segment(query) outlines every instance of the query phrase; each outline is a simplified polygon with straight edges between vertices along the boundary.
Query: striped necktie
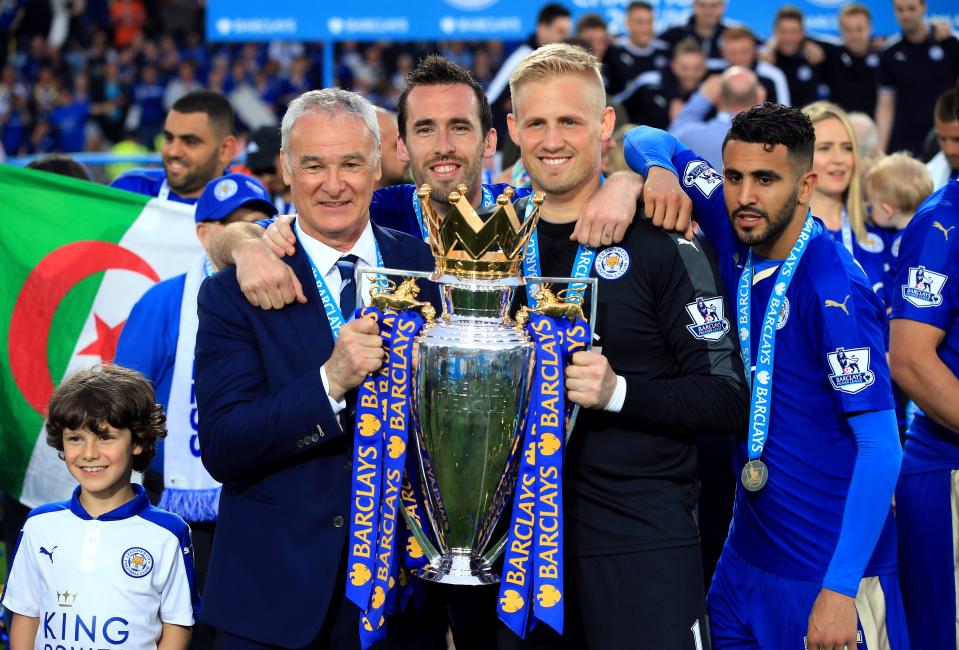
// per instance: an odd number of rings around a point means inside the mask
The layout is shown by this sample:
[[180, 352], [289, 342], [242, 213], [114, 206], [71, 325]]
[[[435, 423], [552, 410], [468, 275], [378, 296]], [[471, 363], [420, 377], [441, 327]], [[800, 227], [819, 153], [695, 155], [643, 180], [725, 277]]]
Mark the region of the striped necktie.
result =
[[356, 305], [355, 267], [358, 260], [358, 256], [352, 254], [341, 257], [336, 263], [341, 277], [341, 286], [339, 298], [339, 305], [345, 322], [352, 320]]

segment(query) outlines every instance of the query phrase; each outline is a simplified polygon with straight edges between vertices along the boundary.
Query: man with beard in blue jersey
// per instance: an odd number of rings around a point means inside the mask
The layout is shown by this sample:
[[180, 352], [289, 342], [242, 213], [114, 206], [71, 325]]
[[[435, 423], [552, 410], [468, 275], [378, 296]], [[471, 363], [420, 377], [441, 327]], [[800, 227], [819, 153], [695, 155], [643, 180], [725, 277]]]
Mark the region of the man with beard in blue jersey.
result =
[[758, 648], [830, 650], [908, 646], [896, 571], [896, 553], [891, 501], [901, 458], [892, 393], [884, 351], [885, 320], [883, 306], [855, 261], [809, 212], [808, 204], [817, 180], [811, 169], [815, 135], [809, 119], [796, 109], [768, 103], [737, 115], [723, 145], [724, 171], [722, 176], [680, 142], [662, 131], [641, 127], [628, 134], [623, 147], [631, 168], [648, 175], [645, 197], [649, 214], [661, 203], [675, 203], [679, 192], [689, 195], [701, 228], [716, 249], [727, 293], [736, 297], [741, 352], [752, 383], [748, 438], [738, 446], [734, 465], [742, 483], [737, 489], [733, 521], [707, 600], [714, 648]]
[[[415, 183], [382, 188], [374, 193], [370, 211], [372, 223], [426, 239], [427, 232], [415, 195], [417, 186], [426, 183], [432, 187], [431, 201], [438, 214], [445, 214], [449, 206], [446, 197], [460, 185], [467, 185], [466, 195], [472, 206], [491, 205], [507, 184], [482, 185], [482, 161], [496, 153], [497, 132], [492, 127], [492, 114], [485, 92], [465, 68], [435, 54], [424, 59], [408, 76], [405, 89], [398, 102], [399, 139], [396, 143], [383, 142], [383, 146], [398, 146], [399, 159], [410, 164]], [[250, 302], [265, 308], [279, 308], [296, 300], [305, 300], [298, 282], [278, 256], [293, 254], [294, 237], [288, 220], [278, 219], [267, 232], [271, 247], [260, 244], [263, 228], [250, 224], [228, 227], [211, 245], [211, 258], [219, 265], [237, 265], [240, 284]], [[585, 207], [573, 235], [579, 241], [594, 247], [621, 241], [633, 217], [643, 183], [634, 173], [615, 173]], [[530, 189], [516, 189], [516, 199], [525, 196]]]
[[920, 408], [907, 432], [900, 480], [896, 491], [902, 592], [907, 608], [908, 631], [913, 648], [956, 648], [959, 637], [956, 584], [956, 561], [959, 508], [959, 377], [959, 243], [959, 180], [953, 179], [923, 202], [902, 235], [892, 301], [890, 359], [893, 378]]
[[235, 153], [236, 139], [234, 132], [235, 115], [230, 103], [220, 92], [199, 90], [184, 95], [174, 103], [165, 119], [163, 130], [163, 144], [161, 148], [163, 169], [135, 169], [125, 173], [111, 183], [112, 187], [182, 203], [195, 204], [210, 181], [224, 174]]

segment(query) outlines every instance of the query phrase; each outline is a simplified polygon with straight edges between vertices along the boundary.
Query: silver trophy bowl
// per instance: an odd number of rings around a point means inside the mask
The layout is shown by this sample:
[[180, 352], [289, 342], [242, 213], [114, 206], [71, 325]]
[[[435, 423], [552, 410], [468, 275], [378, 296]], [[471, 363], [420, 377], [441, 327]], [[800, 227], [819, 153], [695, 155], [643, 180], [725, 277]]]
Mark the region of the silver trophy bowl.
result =
[[502, 542], [489, 548], [494, 529], [511, 496], [518, 462], [517, 450], [525, 414], [535, 349], [525, 332], [510, 322], [507, 312], [514, 288], [502, 282], [462, 281], [441, 282], [444, 316], [419, 336], [419, 360], [413, 392], [416, 447], [427, 513], [436, 547], [416, 535], [430, 562], [416, 574], [427, 580], [453, 584], [473, 585], [499, 582], [490, 567], [502, 546]]

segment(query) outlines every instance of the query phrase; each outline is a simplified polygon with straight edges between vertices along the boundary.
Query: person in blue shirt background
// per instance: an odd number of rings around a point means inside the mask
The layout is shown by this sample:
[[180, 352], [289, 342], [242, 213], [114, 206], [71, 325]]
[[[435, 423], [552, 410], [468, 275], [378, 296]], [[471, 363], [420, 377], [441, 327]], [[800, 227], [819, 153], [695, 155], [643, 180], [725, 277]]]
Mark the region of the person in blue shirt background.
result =
[[138, 119], [137, 130], [140, 143], [148, 147], [153, 147], [156, 136], [162, 132], [164, 121], [163, 95], [165, 90], [165, 84], [159, 79], [157, 69], [151, 65], [146, 65], [139, 72], [139, 79], [133, 86], [131, 93], [132, 97], [132, 104], [138, 112]]
[[112, 187], [188, 204], [195, 204], [208, 183], [223, 174], [236, 153], [237, 145], [234, 129], [235, 116], [229, 101], [221, 94], [213, 91], [199, 90], [185, 95], [175, 102], [166, 117], [163, 129], [164, 141], [161, 149], [163, 169], [134, 169], [122, 175], [111, 183]]
[[67, 153], [84, 152], [86, 139], [86, 122], [90, 112], [90, 105], [88, 101], [74, 96], [68, 87], [64, 87], [59, 90], [57, 105], [49, 114], [48, 120], [54, 130], [56, 143], [55, 147], [60, 152]]
[[819, 176], [809, 204], [813, 212], [824, 224], [831, 235], [844, 246], [862, 267], [874, 290], [883, 297], [885, 246], [882, 230], [867, 222], [861, 179], [862, 166], [857, 138], [845, 111], [832, 103], [821, 101], [805, 106], [802, 110], [810, 119], [815, 129], [816, 139], [812, 168]]
[[[158, 402], [163, 406], [167, 416], [168, 436], [164, 441], [158, 467], [154, 462], [147, 472], [162, 472], [163, 490], [158, 501], [159, 507], [179, 515], [191, 525], [195, 548], [194, 559], [200, 589], [204, 586], [217, 518], [220, 484], [212, 479], [200, 461], [197, 428], [198, 419], [193, 379], [195, 342], [197, 327], [197, 297], [201, 282], [216, 271], [205, 253], [197, 258], [186, 273], [160, 282], [149, 289], [133, 307], [119, 339], [114, 363], [142, 372], [155, 388]], [[196, 207], [197, 236], [205, 250], [213, 233], [231, 222], [256, 220], [274, 215], [276, 211], [264, 187], [253, 178], [240, 174], [230, 174], [209, 182]], [[214, 629], [199, 622], [194, 629], [194, 647], [209, 647], [215, 636]], [[150, 490], [158, 481], [154, 475], [146, 484]]]
[[919, 208], [903, 234], [900, 246], [891, 318], [890, 363], [893, 378], [919, 408], [906, 434], [902, 472], [896, 492], [902, 592], [906, 607], [910, 639], [915, 649], [955, 647], [959, 632], [956, 585], [957, 571], [955, 560], [959, 542], [959, 404], [959, 292], [959, 180], [953, 179], [930, 196]]
[[862, 271], [842, 245], [829, 236], [808, 208], [818, 178], [812, 169], [815, 134], [810, 120], [798, 110], [768, 103], [737, 115], [725, 142], [723, 176], [669, 134], [643, 126], [627, 134], [624, 148], [629, 166], [646, 176], [647, 215], [662, 212], [684, 191], [692, 201], [698, 223], [716, 250], [727, 293], [736, 297], [738, 330], [748, 376], [753, 376], [748, 440], [739, 443], [734, 462], [737, 473], [742, 468], [742, 485], [738, 486], [731, 529], [709, 592], [708, 604], [714, 648], [857, 648], [860, 635], [868, 647], [909, 648], [896, 570], [896, 551], [891, 502], [901, 457], [891, 386], [884, 353], [886, 322], [883, 306]]

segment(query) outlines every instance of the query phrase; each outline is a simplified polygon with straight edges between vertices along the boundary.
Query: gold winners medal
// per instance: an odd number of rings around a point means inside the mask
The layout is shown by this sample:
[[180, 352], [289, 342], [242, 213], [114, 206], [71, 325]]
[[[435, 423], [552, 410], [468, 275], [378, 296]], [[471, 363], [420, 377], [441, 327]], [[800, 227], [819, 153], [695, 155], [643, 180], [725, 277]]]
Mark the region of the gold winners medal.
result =
[[744, 467], [741, 474], [741, 481], [746, 490], [753, 492], [759, 491], [766, 485], [768, 478], [768, 470], [765, 464], [761, 460], [757, 459], [748, 462]]

